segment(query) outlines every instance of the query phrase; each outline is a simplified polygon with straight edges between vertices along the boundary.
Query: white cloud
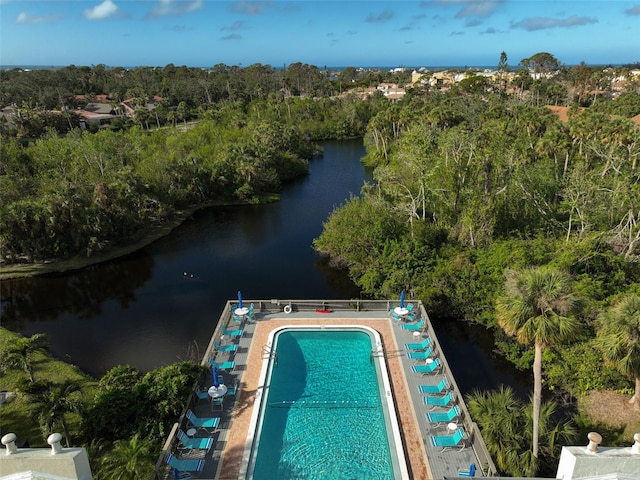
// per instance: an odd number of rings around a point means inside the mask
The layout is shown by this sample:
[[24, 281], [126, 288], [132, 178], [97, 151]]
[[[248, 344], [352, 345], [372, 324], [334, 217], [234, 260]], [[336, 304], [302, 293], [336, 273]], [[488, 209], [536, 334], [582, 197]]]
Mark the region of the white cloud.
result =
[[624, 10], [624, 13], [628, 15], [640, 15], [640, 4], [638, 4], [628, 9]]
[[145, 18], [155, 18], [165, 16], [179, 16], [200, 9], [204, 4], [203, 0], [157, 0], [156, 6], [147, 14]]
[[459, 6], [460, 8], [454, 17], [459, 18], [473, 17], [482, 18], [488, 18], [505, 0], [433, 0], [431, 1], [422, 1], [420, 6], [427, 7], [431, 5], [442, 7], [455, 6]]
[[22, 12], [17, 15], [15, 23], [30, 24], [53, 23], [61, 18], [61, 14], [58, 14], [35, 16], [30, 15], [24, 12]]
[[268, 8], [273, 7], [273, 1], [254, 1], [240, 0], [235, 2], [229, 7], [229, 11], [236, 13], [251, 15], [256, 15], [261, 14]]
[[588, 24], [597, 23], [597, 19], [586, 17], [571, 16], [566, 18], [557, 19], [545, 17], [536, 17], [528, 18], [512, 24], [510, 28], [520, 28], [529, 31], [558, 28], [566, 28], [576, 26], [580, 26]]
[[118, 6], [111, 0], [106, 0], [92, 8], [86, 9], [84, 11], [84, 16], [89, 20], [100, 20], [108, 18], [113, 16], [117, 14], [118, 10]]

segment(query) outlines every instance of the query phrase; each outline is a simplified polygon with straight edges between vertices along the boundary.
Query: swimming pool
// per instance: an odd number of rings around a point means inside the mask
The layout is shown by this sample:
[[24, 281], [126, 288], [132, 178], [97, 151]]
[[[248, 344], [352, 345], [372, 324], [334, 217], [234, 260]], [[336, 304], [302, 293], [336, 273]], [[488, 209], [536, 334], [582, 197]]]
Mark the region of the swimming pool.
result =
[[326, 479], [409, 479], [380, 339], [376, 330], [362, 326], [288, 326], [273, 331], [264, 351], [276, 353], [264, 359], [240, 477], [257, 480]]

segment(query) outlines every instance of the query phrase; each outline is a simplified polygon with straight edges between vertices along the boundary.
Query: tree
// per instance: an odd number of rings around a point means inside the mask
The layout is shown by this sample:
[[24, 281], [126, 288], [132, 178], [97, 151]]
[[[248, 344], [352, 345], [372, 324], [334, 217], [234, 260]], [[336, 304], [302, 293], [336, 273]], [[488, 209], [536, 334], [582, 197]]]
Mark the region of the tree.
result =
[[622, 297], [609, 309], [601, 313], [599, 320], [599, 328], [597, 341], [606, 362], [612, 365], [622, 374], [635, 380], [635, 391], [629, 402], [635, 410], [640, 410], [640, 296], [632, 293]]
[[542, 383], [542, 350], [567, 339], [579, 330], [579, 322], [570, 315], [576, 305], [576, 300], [571, 290], [568, 275], [550, 267], [536, 267], [522, 271], [508, 270], [503, 294], [496, 300], [496, 317], [499, 324], [507, 334], [515, 337], [518, 342], [527, 345], [533, 344], [535, 349], [533, 367], [534, 380], [533, 401], [533, 424], [532, 453], [534, 458], [538, 459], [538, 441]]
[[71, 440], [69, 430], [66, 419], [66, 414], [79, 411], [81, 407], [81, 403], [77, 395], [74, 394], [81, 391], [81, 384], [74, 380], [68, 379], [61, 384], [50, 384], [40, 393], [32, 394], [33, 399], [36, 406], [37, 417], [41, 428], [45, 437], [51, 433], [59, 421], [62, 427], [67, 447], [71, 447]]
[[34, 384], [33, 365], [33, 359], [36, 354], [45, 352], [49, 350], [47, 334], [35, 334], [28, 338], [24, 337], [17, 340], [4, 354], [3, 364], [10, 367], [22, 369], [29, 377], [30, 382]]
[[[528, 450], [531, 446], [531, 405], [518, 399], [510, 387], [501, 386], [497, 391], [475, 391], [466, 396], [466, 403], [471, 416], [478, 425], [488, 449], [500, 473], [516, 476], [535, 476], [538, 463]], [[541, 407], [540, 423], [541, 427], [541, 446], [545, 470], [555, 467], [554, 462], [557, 458], [559, 441], [572, 441], [576, 431], [571, 422], [558, 421], [556, 417], [556, 407], [554, 402], [544, 402]]]
[[522, 59], [520, 63], [524, 67], [533, 71], [534, 77], [539, 78], [541, 74], [548, 74], [553, 71], [557, 70], [560, 66], [560, 62], [552, 54], [545, 52], [539, 52], [528, 58]]
[[142, 478], [150, 478], [155, 468], [155, 462], [157, 455], [155, 443], [149, 439], [142, 439], [138, 433], [127, 440], [118, 440], [114, 442], [114, 447], [101, 458], [99, 477], [105, 480], [136, 480]]

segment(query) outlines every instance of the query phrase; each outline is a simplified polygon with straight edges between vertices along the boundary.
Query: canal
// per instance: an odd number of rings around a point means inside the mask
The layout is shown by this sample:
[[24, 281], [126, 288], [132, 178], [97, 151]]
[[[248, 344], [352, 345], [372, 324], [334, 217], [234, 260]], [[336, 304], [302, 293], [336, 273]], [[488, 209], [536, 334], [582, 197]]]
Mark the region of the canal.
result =
[[[322, 225], [332, 210], [361, 189], [364, 181], [371, 181], [372, 173], [359, 162], [365, 152], [361, 140], [324, 142], [324, 155], [310, 162], [311, 174], [284, 187], [280, 203], [261, 205], [210, 208], [196, 213], [168, 236], [131, 255], [73, 272], [34, 278], [2, 281], [0, 318], [3, 326], [27, 336], [37, 333], [47, 333], [53, 354], [97, 377], [116, 365], [128, 364], [145, 371], [180, 360], [200, 360], [224, 304], [241, 290], [244, 298], [356, 298], [360, 292], [345, 273], [328, 268], [312, 249], [312, 240], [322, 232]], [[495, 388], [499, 383], [509, 384], [520, 391], [529, 391], [529, 381], [494, 355], [491, 335], [482, 328], [454, 321], [435, 321], [435, 327], [446, 354], [449, 362], [463, 392], [476, 388]]]

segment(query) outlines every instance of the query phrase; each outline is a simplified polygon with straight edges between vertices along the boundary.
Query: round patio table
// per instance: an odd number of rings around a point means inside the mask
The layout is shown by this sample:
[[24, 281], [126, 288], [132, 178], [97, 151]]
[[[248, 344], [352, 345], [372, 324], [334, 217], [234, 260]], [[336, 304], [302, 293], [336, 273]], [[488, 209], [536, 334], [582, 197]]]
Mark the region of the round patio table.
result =
[[249, 313], [249, 308], [245, 307], [241, 307], [243, 308], [237, 308], [234, 310], [234, 314], [238, 316], [243, 316]]
[[224, 384], [220, 384], [218, 387], [214, 386], [212, 386], [208, 389], [208, 393], [211, 398], [218, 398], [224, 396], [227, 392], [227, 388]]

